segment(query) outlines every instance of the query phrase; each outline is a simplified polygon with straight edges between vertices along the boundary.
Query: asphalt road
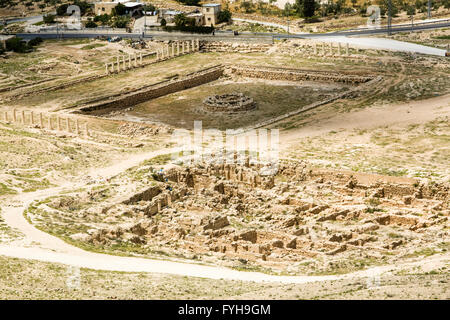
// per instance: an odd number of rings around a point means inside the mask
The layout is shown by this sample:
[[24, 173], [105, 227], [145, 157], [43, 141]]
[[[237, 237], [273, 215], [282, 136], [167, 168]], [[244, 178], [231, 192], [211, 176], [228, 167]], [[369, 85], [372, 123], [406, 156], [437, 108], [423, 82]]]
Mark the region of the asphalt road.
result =
[[[334, 37], [383, 34], [388, 32], [387, 27], [376, 29], [360, 29], [336, 32], [325, 33], [301, 34], [290, 34], [256, 33], [242, 33], [236, 36], [229, 32], [216, 32], [215, 37], [209, 34], [205, 35], [197, 34], [186, 34], [166, 32], [147, 32], [145, 37], [165, 38], [169, 39], [174, 38], [213, 38], [219, 40], [228, 40], [233, 39], [271, 41], [273, 37], [277, 39], [290, 38], [311, 38]], [[84, 30], [49, 31], [34, 33], [21, 33], [16, 36], [27, 39], [36, 37], [47, 38], [55, 38], [59, 37], [70, 38], [94, 38], [100, 36], [119, 36], [123, 38], [138, 38], [142, 37], [142, 33], [111, 32], [103, 30]], [[434, 29], [450, 27], [450, 21], [439, 21], [431, 23], [414, 25], [404, 25], [394, 26], [390, 29], [392, 33]]]

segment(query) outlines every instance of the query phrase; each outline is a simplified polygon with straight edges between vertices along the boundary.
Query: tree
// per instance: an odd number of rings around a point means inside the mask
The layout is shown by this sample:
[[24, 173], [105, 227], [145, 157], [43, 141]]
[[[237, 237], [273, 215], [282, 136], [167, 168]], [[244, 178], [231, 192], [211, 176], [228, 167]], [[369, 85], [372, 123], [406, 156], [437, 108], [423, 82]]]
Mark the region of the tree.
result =
[[179, 2], [189, 6], [199, 6], [200, 0], [176, 0]]
[[174, 22], [177, 27], [181, 27], [187, 25], [188, 21], [187, 17], [182, 13], [175, 15], [174, 20]]
[[229, 10], [225, 9], [225, 10], [220, 11], [218, 15], [218, 19], [219, 23], [226, 22], [228, 23], [231, 22], [232, 14]]
[[113, 15], [121, 16], [125, 14], [126, 12], [126, 8], [124, 4], [120, 3], [116, 5], [113, 10]]
[[416, 14], [416, 10], [415, 7], [411, 6], [409, 6], [406, 8], [406, 12], [409, 17], [411, 17], [415, 15]]
[[164, 27], [165, 26], [167, 25], [167, 21], [163, 18], [162, 20], [161, 18], [160, 25]]
[[64, 16], [66, 13], [68, 6], [68, 4], [64, 4], [59, 6], [58, 6], [56, 10], [56, 14], [59, 16]]
[[49, 14], [45, 15], [44, 14], [43, 19], [44, 23], [48, 24], [52, 24], [56, 22], [55, 17], [55, 15]]
[[110, 16], [107, 14], [102, 14], [104, 15], [99, 15], [94, 17], [94, 22], [99, 22], [103, 25], [109, 24], [108, 23], [110, 19]]
[[88, 28], [97, 28], [97, 25], [94, 21], [90, 20], [86, 22], [85, 27]]
[[315, 0], [304, 0], [303, 3], [303, 7], [302, 14], [303, 12], [303, 17], [308, 18], [312, 17], [314, 16], [316, 7]]

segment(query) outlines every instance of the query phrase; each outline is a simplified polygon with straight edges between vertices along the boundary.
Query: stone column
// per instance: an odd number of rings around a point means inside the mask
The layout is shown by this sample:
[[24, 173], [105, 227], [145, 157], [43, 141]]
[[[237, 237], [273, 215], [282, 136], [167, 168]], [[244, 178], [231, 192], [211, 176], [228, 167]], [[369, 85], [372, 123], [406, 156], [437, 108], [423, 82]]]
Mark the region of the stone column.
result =
[[43, 122], [43, 116], [41, 112], [39, 115], [39, 120], [41, 129], [45, 128], [44, 127]]
[[200, 51], [199, 39], [197, 37], [196, 42], [196, 47], [197, 51]]
[[6, 110], [4, 113], [5, 122], [8, 122], [8, 114]]
[[346, 43], [346, 55], [349, 56], [349, 43]]
[[193, 39], [191, 43], [192, 51], [195, 52], [196, 51], [195, 48], [195, 40]]
[[119, 56], [115, 57], [117, 58], [116, 61], [117, 59], [116, 63], [117, 61], [117, 72], [120, 72], [120, 60]]
[[171, 53], [172, 57], [175, 57], [175, 45], [173, 42], [171, 45]]
[[190, 44], [188, 40], [186, 44], [187, 46], [187, 53], [190, 53]]
[[79, 121], [77, 118], [75, 121], [75, 132], [78, 136], [79, 132]]
[[66, 118], [66, 122], [67, 132], [70, 133], [71, 131], [70, 126], [70, 122], [69, 118]]
[[132, 66], [131, 63], [131, 55], [129, 55], [128, 58], [128, 68], [132, 69], [131, 68]]
[[25, 124], [25, 114], [24, 110], [22, 110], [21, 114], [22, 116], [22, 120], [21, 118], [22, 124]]
[[167, 58], [170, 58], [170, 48], [168, 43], [166, 46], [167, 54]]
[[141, 66], [143, 62], [142, 61], [142, 52], [140, 52], [140, 64]]
[[123, 70], [126, 70], [126, 61], [125, 56], [122, 56], [123, 62]]
[[49, 130], [52, 130], [51, 115], [50, 116], [49, 114], [48, 121]]
[[325, 55], [325, 46], [324, 42], [320, 43], [322, 44], [322, 55]]
[[177, 54], [179, 57], [180, 53], [180, 43], [178, 40], [177, 45]]
[[57, 130], [60, 131], [61, 131], [61, 120], [59, 116], [57, 116]]
[[182, 54], [185, 54], [185, 43], [183, 40], [182, 45]]
[[138, 65], [137, 58], [137, 54], [135, 54], [134, 57], [134, 62], [136, 68]]
[[33, 125], [34, 123], [34, 112], [32, 111], [30, 112], [30, 116], [31, 120], [30, 118], [30, 124]]
[[16, 122], [17, 121], [16, 110], [17, 109], [13, 109], [13, 121]]
[[338, 54], [340, 57], [341, 53], [341, 44], [342, 43], [338, 42]]
[[315, 41], [313, 44], [314, 55], [317, 55], [317, 45]]
[[110, 74], [109, 73], [108, 63], [105, 63], [105, 68], [106, 74]]
[[89, 137], [89, 133], [88, 124], [87, 122], [85, 125], [85, 133], [86, 137]]
[[330, 56], [334, 55], [333, 54], [333, 49], [332, 42], [330, 42], [329, 48], [330, 52]]

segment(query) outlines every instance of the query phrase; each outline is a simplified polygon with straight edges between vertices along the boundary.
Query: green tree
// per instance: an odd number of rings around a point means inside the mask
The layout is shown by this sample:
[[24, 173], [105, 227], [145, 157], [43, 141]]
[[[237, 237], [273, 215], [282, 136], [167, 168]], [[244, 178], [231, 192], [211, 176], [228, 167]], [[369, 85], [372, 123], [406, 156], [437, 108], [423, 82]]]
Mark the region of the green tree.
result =
[[120, 3], [116, 5], [113, 10], [113, 15], [115, 15], [120, 16], [125, 15], [126, 9], [125, 5], [124, 5], [121, 3]]
[[177, 1], [186, 5], [193, 6], [199, 6], [200, 0], [177, 0]]
[[218, 19], [219, 23], [226, 22], [228, 23], [231, 22], [232, 14], [229, 10], [225, 9], [225, 10], [220, 11], [218, 15]]
[[187, 17], [182, 13], [175, 15], [174, 20], [174, 22], [177, 27], [181, 27], [187, 25], [188, 21]]
[[303, 17], [308, 18], [313, 17], [315, 13], [316, 5], [315, 0], [304, 0], [303, 3], [303, 7], [302, 14], [303, 12]]
[[164, 27], [165, 26], [167, 25], [167, 21], [163, 18], [162, 20], [161, 18], [160, 25]]
[[90, 20], [86, 22], [85, 27], [88, 28], [96, 28], [97, 26], [97, 25], [94, 21]]
[[411, 6], [407, 6], [406, 11], [407, 15], [410, 17], [414, 16], [416, 14], [416, 10], [415, 7]]
[[55, 17], [57, 16], [50, 14], [46, 14], [48, 15], [44, 15], [43, 18], [44, 23], [48, 24], [52, 24], [56, 22]]

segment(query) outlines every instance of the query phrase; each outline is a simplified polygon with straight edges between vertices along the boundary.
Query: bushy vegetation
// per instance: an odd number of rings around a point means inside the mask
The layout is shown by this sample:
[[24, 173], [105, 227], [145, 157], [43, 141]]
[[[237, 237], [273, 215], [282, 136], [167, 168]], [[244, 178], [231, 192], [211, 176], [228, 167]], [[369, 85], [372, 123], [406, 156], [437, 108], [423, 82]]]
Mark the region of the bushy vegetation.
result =
[[[367, 8], [371, 5], [378, 5], [380, 8], [380, 15], [385, 18], [388, 14], [388, 0], [363, 0], [365, 1], [352, 0], [348, 1], [344, 0], [336, 0], [324, 1], [321, 3], [317, 0], [297, 0], [292, 4], [287, 3], [283, 11], [268, 3], [258, 2], [256, 3], [249, 0], [242, 0], [239, 5], [240, 10], [245, 13], [253, 13], [257, 12], [264, 15], [290, 16], [295, 17], [304, 18], [306, 22], [312, 22], [319, 21], [318, 17], [333, 17], [337, 18], [341, 15], [354, 15], [358, 14], [365, 17], [367, 14]], [[423, 13], [427, 12], [428, 0], [391, 0], [391, 13], [394, 17], [404, 11], [408, 16], [412, 16], [417, 12]], [[435, 11], [442, 7], [450, 10], [450, 0], [436, 0], [432, 2], [432, 10]]]
[[51, 24], [56, 23], [56, 19], [55, 21], [56, 16], [51, 14], [48, 14], [43, 16], [43, 22], [47, 24]]
[[227, 9], [223, 10], [218, 14], [218, 22], [221, 23], [225, 22], [227, 23], [231, 22], [232, 17], [232, 13]]
[[6, 42], [6, 51], [11, 51], [19, 53], [24, 53], [32, 51], [34, 47], [43, 42], [42, 38], [37, 37], [37, 38], [30, 40], [28, 43], [20, 38], [16, 37], [9, 39]]
[[176, 0], [180, 3], [185, 5], [194, 6], [199, 6], [200, 4], [200, 0]]
[[191, 33], [208, 34], [213, 32], [214, 31], [214, 27], [199, 26], [186, 25], [184, 26], [166, 26], [165, 25], [164, 30], [169, 32], [176, 31], [187, 32]]
[[67, 13], [67, 10], [70, 5], [75, 5], [79, 7], [80, 9], [80, 15], [84, 15], [92, 10], [93, 5], [85, 1], [80, 0], [76, 0], [68, 4], [63, 4], [57, 7], [56, 10], [56, 14], [59, 16], [71, 15], [71, 13]]

